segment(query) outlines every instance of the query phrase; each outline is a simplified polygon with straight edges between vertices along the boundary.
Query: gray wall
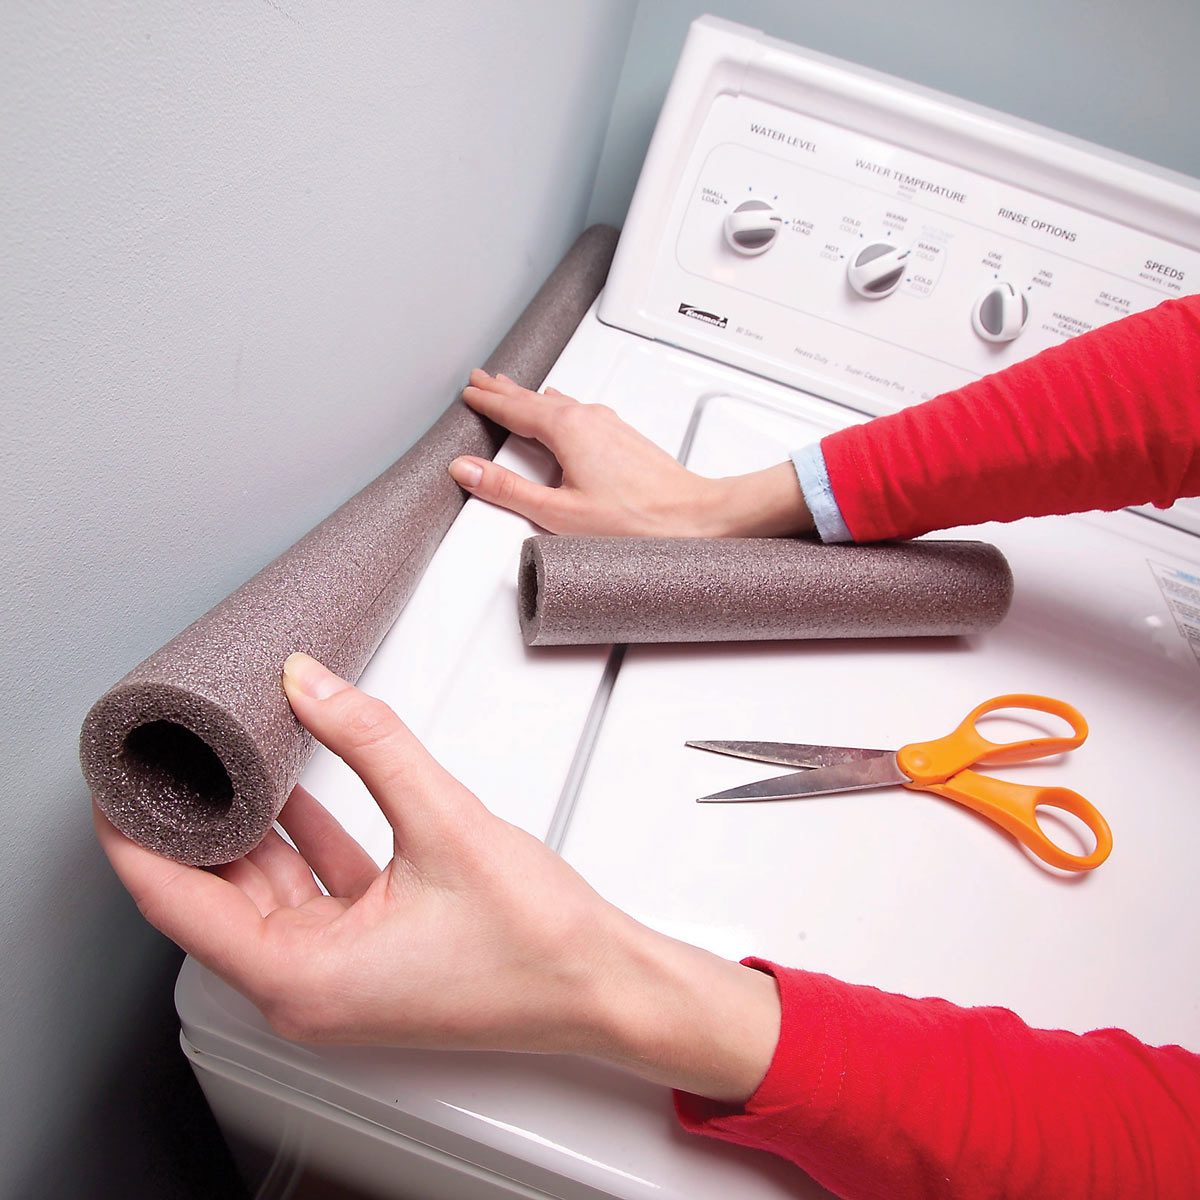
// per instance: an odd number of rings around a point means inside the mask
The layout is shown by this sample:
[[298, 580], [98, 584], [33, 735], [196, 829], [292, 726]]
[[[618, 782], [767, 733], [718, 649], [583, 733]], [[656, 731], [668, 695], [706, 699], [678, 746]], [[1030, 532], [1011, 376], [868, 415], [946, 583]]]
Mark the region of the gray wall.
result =
[[45, 1], [0, 10], [0, 298], [0, 593], [4, 835], [0, 844], [0, 1196], [219, 1195], [225, 1182], [177, 1049], [170, 993], [177, 957], [141, 923], [94, 846], [74, 743], [85, 708], [108, 685], [391, 462], [449, 400], [582, 227], [635, 0], [323, 4], [298, 0], [214, 4]]
[[1200, 109], [1200, 0], [1009, 0], [1004, 4], [973, 0], [725, 0], [640, 0], [602, 157], [589, 219], [621, 224], [689, 21], [707, 12], [762, 29], [766, 33], [983, 104], [1193, 176], [1200, 176], [1200, 139], [1194, 117]]

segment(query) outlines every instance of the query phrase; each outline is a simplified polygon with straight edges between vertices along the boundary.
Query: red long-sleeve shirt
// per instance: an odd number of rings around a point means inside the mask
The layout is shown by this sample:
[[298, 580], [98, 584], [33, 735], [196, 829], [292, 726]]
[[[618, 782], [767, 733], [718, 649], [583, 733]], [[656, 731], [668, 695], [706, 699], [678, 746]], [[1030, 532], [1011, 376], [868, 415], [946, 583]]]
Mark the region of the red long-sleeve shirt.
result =
[[[750, 959], [747, 963], [776, 976], [782, 1003], [781, 1037], [766, 1077], [745, 1105], [734, 1108], [677, 1092], [676, 1111], [689, 1130], [782, 1154], [837, 1194], [848, 1198], [1015, 1197], [1091, 1200], [1154, 1197], [1200, 1198], [1200, 1057], [1175, 1046], [1151, 1048], [1118, 1029], [1084, 1034], [1034, 1030], [1004, 1008], [964, 1009], [938, 999], [916, 1000]], [[925, 404], [836, 433], [821, 442], [832, 489], [851, 534], [859, 541], [913, 536], [936, 528], [1147, 503], [1167, 506], [1179, 497], [1200, 495], [1200, 297], [1188, 297], [1115, 322]]]
[[855, 541], [910, 537], [939, 528], [1149, 503], [1167, 507], [1180, 497], [1200, 495], [1200, 296], [1191, 296], [1114, 322], [920, 405], [837, 432], [821, 442], [832, 491]]
[[1200, 1057], [1175, 1046], [1149, 1048], [1124, 1031], [1110, 1029], [1084, 1034], [1031, 1029], [1008, 1009], [959, 1007], [939, 999], [912, 999], [750, 959], [746, 962], [776, 975], [783, 1007], [780, 1038], [767, 1075], [753, 1096], [740, 1109], [677, 1092], [676, 1110], [687, 1129], [788, 1157], [837, 1195], [858, 1200], [929, 1200], [936, 1197], [1036, 1198], [1040, 1200], [1194, 1200], [1200, 1193]]

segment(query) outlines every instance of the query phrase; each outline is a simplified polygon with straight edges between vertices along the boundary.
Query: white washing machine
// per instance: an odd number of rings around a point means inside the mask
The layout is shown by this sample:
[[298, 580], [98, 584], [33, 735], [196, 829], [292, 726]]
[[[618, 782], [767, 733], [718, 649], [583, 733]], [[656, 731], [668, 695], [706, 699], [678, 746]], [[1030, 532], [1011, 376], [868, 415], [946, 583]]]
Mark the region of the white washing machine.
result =
[[[1146, 1040], [1200, 1048], [1200, 914], [1190, 895], [1200, 823], [1194, 744], [1200, 725], [1200, 503], [1163, 513], [1091, 514], [970, 530], [1004, 549], [1017, 581], [1012, 614], [988, 636], [957, 639], [525, 650], [517, 628], [514, 575], [526, 521], [470, 500], [361, 682], [396, 708], [434, 753], [503, 817], [548, 840], [606, 896], [647, 924], [732, 957], [755, 954], [912, 995], [1010, 1006], [1033, 1024], [1079, 1030], [1119, 1024]], [[1200, 192], [1194, 182], [708, 17], [693, 26], [651, 146], [608, 286], [547, 381], [578, 397], [606, 403], [702, 474], [752, 470], [853, 421], [915, 403], [1127, 313], [1200, 287]], [[228, 1137], [275, 1160], [261, 1195], [287, 1195], [303, 1171], [368, 1195], [464, 1200], [489, 1197], [757, 1200], [824, 1194], [782, 1160], [682, 1134], [664, 1090], [589, 1061], [535, 1056], [302, 1046], [276, 1037], [253, 1007], [190, 959], [176, 989], [183, 1046]], [[892, 745], [945, 732], [981, 698], [1008, 691], [1044, 692], [1076, 703], [1092, 725], [1088, 745], [1064, 763], [1031, 768], [1088, 795], [1111, 821], [1116, 849], [1096, 873], [1069, 878], [1042, 867], [1001, 834], [952, 805], [901, 788], [787, 804], [695, 805], [694, 797], [763, 775], [763, 766], [688, 752], [686, 738], [717, 737]], [[302, 779], [382, 863], [391, 834], [356, 777], [322, 751]], [[539, 449], [510, 439], [499, 460], [548, 479], [551, 463]]]

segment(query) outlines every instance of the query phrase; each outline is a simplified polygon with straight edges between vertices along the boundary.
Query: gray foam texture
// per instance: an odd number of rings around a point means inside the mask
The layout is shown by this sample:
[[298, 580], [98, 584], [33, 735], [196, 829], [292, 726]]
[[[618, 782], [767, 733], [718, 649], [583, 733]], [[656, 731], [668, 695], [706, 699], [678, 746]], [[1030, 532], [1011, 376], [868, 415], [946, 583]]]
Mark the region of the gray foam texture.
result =
[[518, 574], [518, 607], [523, 638], [529, 646], [792, 639], [952, 636], [979, 633], [995, 626], [1009, 610], [1013, 591], [1012, 571], [1000, 550], [986, 543], [959, 541], [922, 541], [865, 545], [828, 545], [796, 539], [687, 539], [534, 536], [524, 541]]
[[[216, 607], [135, 668], [97, 701], [85, 719], [81, 736], [82, 771], [101, 809], [127, 837], [179, 861], [202, 866], [229, 862], [255, 847], [268, 832], [315, 744], [291, 712], [281, 686], [281, 666], [291, 652], [304, 651], [354, 681], [406, 602], [466, 498], [447, 473], [448, 462], [462, 453], [492, 458], [507, 434], [457, 400], [394, 465]], [[484, 365], [531, 388], [539, 387], [606, 279], [617, 231], [597, 225], [582, 234]]]

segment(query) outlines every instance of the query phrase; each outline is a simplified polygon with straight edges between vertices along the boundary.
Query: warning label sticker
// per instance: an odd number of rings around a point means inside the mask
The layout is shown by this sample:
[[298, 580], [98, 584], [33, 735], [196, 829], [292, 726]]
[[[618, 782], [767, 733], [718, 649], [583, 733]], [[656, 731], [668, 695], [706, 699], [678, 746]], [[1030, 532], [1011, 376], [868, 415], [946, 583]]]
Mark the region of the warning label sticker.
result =
[[1200, 571], [1191, 571], [1175, 566], [1170, 566], [1150, 561], [1149, 564], [1180, 633], [1199, 663], [1200, 661]]

